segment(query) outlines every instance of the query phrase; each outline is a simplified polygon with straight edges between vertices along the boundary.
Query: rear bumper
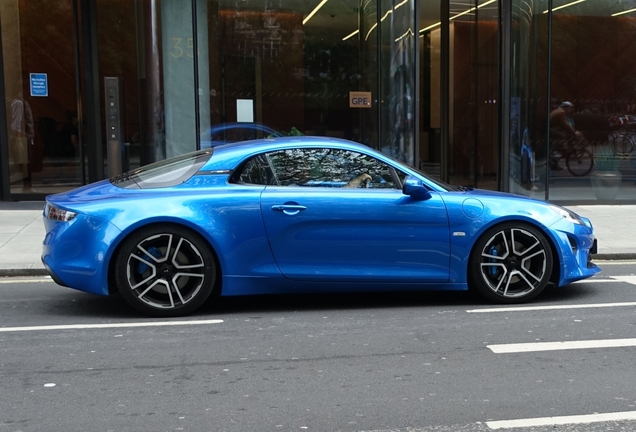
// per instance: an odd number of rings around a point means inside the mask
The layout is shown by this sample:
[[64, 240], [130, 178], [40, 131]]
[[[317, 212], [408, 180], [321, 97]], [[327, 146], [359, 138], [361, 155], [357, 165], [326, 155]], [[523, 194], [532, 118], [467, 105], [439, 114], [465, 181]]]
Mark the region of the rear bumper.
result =
[[109, 295], [107, 259], [112, 241], [120, 234], [120, 230], [110, 223], [100, 218], [90, 217], [81, 214], [69, 222], [58, 222], [44, 218], [46, 234], [43, 244], [42, 261], [44, 266], [57, 284], [86, 292], [102, 295]]

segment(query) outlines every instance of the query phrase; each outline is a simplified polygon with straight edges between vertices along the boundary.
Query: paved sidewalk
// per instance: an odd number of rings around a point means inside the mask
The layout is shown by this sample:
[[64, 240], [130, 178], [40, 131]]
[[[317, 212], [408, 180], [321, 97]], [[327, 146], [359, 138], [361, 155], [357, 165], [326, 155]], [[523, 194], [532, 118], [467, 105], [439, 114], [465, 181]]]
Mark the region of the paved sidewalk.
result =
[[[42, 220], [43, 202], [21, 202], [19, 203], [0, 203], [0, 276], [30, 276], [47, 274], [40, 260], [44, 230]], [[636, 259], [636, 205], [584, 205], [567, 207], [583, 216], [590, 218], [594, 226], [599, 244], [597, 260]]]

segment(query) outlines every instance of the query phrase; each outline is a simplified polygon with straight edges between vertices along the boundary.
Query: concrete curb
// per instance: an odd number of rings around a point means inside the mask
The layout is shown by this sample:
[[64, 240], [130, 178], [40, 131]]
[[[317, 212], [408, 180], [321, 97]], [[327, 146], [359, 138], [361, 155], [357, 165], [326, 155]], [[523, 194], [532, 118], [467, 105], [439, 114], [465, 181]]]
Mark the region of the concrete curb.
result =
[[14, 269], [0, 269], [0, 277], [19, 277], [42, 276], [49, 276], [49, 273], [43, 268], [26, 268], [20, 269], [19, 267]]
[[592, 256], [592, 261], [599, 261], [622, 260], [636, 260], [636, 253], [604, 253], [598, 254]]

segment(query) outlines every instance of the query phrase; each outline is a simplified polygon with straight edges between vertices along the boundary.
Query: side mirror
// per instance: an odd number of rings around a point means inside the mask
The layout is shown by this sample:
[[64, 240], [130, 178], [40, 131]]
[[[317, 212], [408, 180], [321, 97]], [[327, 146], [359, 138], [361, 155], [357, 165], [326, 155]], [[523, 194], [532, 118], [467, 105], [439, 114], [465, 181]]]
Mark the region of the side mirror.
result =
[[421, 180], [413, 176], [408, 175], [404, 182], [403, 189], [403, 194], [407, 195], [416, 200], [426, 200], [431, 198], [430, 192], [422, 182]]

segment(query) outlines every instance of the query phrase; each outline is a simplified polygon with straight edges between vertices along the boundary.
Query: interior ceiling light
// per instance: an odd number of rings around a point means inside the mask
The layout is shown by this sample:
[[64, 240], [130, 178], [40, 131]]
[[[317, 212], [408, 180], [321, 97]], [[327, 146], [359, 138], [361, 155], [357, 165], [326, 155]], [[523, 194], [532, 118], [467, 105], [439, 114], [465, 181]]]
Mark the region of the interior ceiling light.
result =
[[[411, 1], [412, 0], [403, 0], [403, 1], [397, 4], [390, 9], [385, 14], [380, 20], [380, 22], [384, 21], [386, 18], [396, 10], [403, 6]], [[379, 24], [375, 23], [366, 34], [365, 39], [366, 40], [368, 39], [370, 35], [377, 26]], [[351, 36], [354, 34], [350, 35]]]
[[414, 35], [413, 31], [409, 28], [404, 34], [397, 38], [396, 38], [394, 42], [398, 42], [403, 39], [410, 35]]
[[473, 7], [465, 11], [455, 15], [454, 16], [449, 18], [449, 20], [453, 20], [459, 17], [470, 13], [477, 9], [479, 9], [492, 3], [496, 2], [498, 0], [490, 0], [476, 7]]
[[612, 14], [611, 16], [618, 16], [624, 14], [630, 13], [632, 12], [636, 12], [636, 8], [628, 10], [627, 10], [620, 12]]
[[344, 41], [354, 36], [359, 33], [359, 30], [356, 30], [350, 34], [346, 36], [342, 39]]
[[438, 22], [422, 29], [420, 29], [420, 33], [422, 33], [426, 31], [441, 25], [441, 22]]
[[[470, 13], [477, 9], [480, 9], [490, 4], [494, 3], [499, 0], [489, 0], [475, 7], [473, 7], [455, 15], [449, 18], [449, 20], [453, 20], [459, 17]], [[420, 34], [426, 31], [441, 25], [441, 22], [439, 22], [419, 30]], [[580, 1], [584, 1], [586, 0], [582, 0]]]
[[314, 9], [303, 21], [303, 25], [304, 25], [321, 9], [328, 0], [322, 0]]
[[[583, 2], [587, 0], [577, 0], [557, 7], [553, 7], [552, 11], [554, 12], [554, 11], [572, 6], [576, 4]], [[546, 10], [543, 12], [544, 14], [549, 12], [549, 10]]]

